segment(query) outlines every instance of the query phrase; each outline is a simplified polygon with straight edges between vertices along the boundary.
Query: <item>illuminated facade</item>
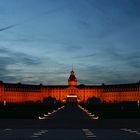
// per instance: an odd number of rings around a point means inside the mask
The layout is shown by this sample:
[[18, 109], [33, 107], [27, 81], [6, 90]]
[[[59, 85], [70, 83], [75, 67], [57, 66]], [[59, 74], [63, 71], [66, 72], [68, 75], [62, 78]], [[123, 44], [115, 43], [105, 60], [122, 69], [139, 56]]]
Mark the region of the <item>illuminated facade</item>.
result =
[[43, 99], [48, 97], [50, 96], [55, 98], [58, 100], [62, 101], [66, 101], [67, 99], [74, 98], [79, 101], [84, 102], [86, 102], [88, 98], [95, 97], [99, 98], [102, 100], [100, 101], [108, 102], [112, 102], [131, 101], [136, 101], [140, 100], [140, 82], [131, 84], [108, 85], [104, 85], [104, 84], [96, 86], [94, 85], [77, 85], [77, 79], [76, 79], [74, 71], [72, 70], [70, 74], [70, 76], [68, 80], [68, 85], [56, 85], [58, 86], [52, 85], [47, 85], [45, 86], [41, 84], [39, 85], [30, 85], [18, 83], [17, 84], [7, 83], [0, 82], [0, 102], [5, 102], [3, 101], [10, 102], [43, 102]]

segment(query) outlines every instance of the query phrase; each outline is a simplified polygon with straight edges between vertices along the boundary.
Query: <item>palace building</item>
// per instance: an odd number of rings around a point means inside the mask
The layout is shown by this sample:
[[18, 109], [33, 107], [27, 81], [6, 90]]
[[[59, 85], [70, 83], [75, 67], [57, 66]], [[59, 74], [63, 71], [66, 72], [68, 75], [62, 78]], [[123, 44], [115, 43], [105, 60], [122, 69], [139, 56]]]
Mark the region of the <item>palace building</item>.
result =
[[72, 102], [70, 101], [87, 102], [88, 98], [94, 97], [101, 98], [99, 99], [103, 102], [113, 102], [132, 101], [139, 101], [140, 99], [140, 82], [130, 84], [126, 84], [106, 85], [105, 84], [99, 85], [77, 85], [77, 79], [73, 70], [72, 70], [68, 79], [68, 85], [41, 85], [43, 84], [37, 85], [32, 85], [17, 83], [6, 83], [0, 82], [0, 102], [18, 103], [29, 102], [43, 102], [44, 99], [48, 97], [52, 97], [64, 102], [67, 101]]

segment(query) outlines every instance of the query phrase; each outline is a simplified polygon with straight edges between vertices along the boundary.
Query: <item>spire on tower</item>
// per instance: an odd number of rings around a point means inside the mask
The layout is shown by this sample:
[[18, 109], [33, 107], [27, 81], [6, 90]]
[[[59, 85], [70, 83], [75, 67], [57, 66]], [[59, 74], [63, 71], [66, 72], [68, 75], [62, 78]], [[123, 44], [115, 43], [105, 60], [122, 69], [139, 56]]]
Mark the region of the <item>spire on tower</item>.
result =
[[72, 72], [73, 70], [73, 63], [72, 65]]

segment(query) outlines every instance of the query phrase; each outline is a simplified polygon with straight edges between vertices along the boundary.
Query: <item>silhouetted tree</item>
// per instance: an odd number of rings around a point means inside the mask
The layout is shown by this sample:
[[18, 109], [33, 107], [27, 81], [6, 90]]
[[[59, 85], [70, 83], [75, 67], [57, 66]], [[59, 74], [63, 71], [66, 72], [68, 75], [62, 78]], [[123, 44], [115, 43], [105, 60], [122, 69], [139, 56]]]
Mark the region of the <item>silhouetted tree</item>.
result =
[[101, 102], [100, 98], [98, 98], [94, 96], [95, 97], [88, 98], [87, 103], [92, 104], [101, 104]]
[[43, 103], [51, 105], [56, 104], [56, 99], [50, 96], [48, 97], [43, 99]]

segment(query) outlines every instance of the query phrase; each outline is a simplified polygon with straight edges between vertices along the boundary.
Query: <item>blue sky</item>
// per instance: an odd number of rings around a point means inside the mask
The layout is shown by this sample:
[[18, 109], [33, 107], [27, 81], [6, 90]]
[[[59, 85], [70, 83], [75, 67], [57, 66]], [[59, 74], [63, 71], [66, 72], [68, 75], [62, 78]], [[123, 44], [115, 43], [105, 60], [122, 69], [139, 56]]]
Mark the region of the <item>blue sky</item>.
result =
[[79, 84], [101, 84], [103, 83], [108, 84], [125, 83], [138, 82], [140, 79], [140, 10], [140, 0], [0, 0], [0, 80], [7, 82], [16, 82], [36, 84], [42, 83], [45, 84], [67, 84], [67, 81], [69, 74], [73, 63], [74, 68]]

